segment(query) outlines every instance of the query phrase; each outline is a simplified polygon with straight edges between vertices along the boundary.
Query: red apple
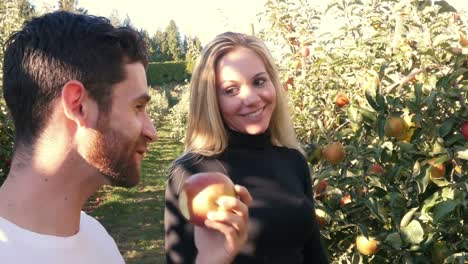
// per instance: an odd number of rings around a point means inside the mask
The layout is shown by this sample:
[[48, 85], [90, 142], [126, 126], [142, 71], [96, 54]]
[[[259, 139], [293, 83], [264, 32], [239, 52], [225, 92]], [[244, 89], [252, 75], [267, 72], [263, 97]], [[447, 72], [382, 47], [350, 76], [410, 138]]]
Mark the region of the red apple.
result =
[[444, 163], [435, 163], [435, 159], [431, 159], [429, 162], [430, 166], [431, 164], [431, 169], [430, 174], [431, 178], [438, 179], [445, 177], [446, 171], [446, 167]]
[[285, 83], [284, 82], [283, 86], [286, 92], [287, 91], [289, 90], [289, 86], [293, 87], [294, 85], [294, 79], [291, 77], [289, 77]]
[[465, 121], [462, 126], [461, 130], [462, 134], [463, 135], [465, 140], [468, 140], [468, 121]]
[[343, 161], [346, 155], [345, 149], [344, 148], [342, 144], [338, 142], [334, 142], [326, 145], [322, 150], [322, 155], [324, 159], [333, 164], [337, 164]]
[[328, 186], [328, 184], [327, 180], [321, 180], [317, 185], [315, 192], [317, 193], [321, 193], [325, 191], [325, 190]]
[[343, 107], [349, 104], [349, 99], [346, 94], [340, 92], [336, 95], [335, 100], [335, 102], [338, 107]]
[[343, 206], [352, 202], [351, 194], [350, 196], [349, 194], [344, 196], [340, 199], [340, 203], [342, 207]]
[[222, 210], [216, 201], [222, 196], [227, 196], [236, 197], [236, 195], [233, 183], [229, 177], [221, 173], [213, 172], [202, 172], [190, 176], [185, 182], [179, 197], [179, 207], [183, 215], [192, 223], [199, 226], [204, 226], [204, 223], [207, 218], [207, 212], [214, 211]]
[[295, 69], [299, 69], [302, 67], [302, 63], [301, 60], [298, 59], [294, 61], [293, 65]]
[[367, 238], [364, 236], [361, 235], [356, 237], [356, 246], [358, 250], [362, 255], [366, 255], [366, 256], [375, 254], [378, 250], [378, 242], [376, 239], [372, 238]]
[[321, 180], [317, 185], [316, 189], [315, 190], [315, 199], [318, 200], [322, 200], [325, 198], [326, 192], [325, 194], [326, 189], [328, 186], [328, 182], [325, 180]]
[[310, 54], [310, 49], [307, 47], [302, 47], [299, 51], [298, 53], [303, 57], [308, 57]]
[[376, 163], [375, 163], [370, 167], [369, 172], [375, 174], [380, 175], [384, 174], [384, 169], [380, 164]]
[[330, 222], [331, 218], [326, 212], [320, 209], [315, 209], [315, 214], [316, 220], [320, 227], [321, 228], [325, 227], [329, 222]]
[[407, 129], [407, 125], [405, 121], [402, 117], [397, 117], [393, 116], [388, 118], [387, 118], [384, 129], [385, 136], [389, 137], [393, 137], [402, 138], [402, 137]]
[[464, 47], [468, 46], [468, 40], [461, 32], [459, 36], [460, 36], [459, 42], [462, 47]]

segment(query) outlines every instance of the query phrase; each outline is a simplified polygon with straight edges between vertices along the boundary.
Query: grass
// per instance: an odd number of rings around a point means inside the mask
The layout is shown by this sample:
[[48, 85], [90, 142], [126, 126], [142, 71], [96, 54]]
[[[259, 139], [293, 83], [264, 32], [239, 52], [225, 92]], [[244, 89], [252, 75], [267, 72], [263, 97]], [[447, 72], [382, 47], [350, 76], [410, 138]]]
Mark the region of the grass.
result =
[[142, 164], [142, 180], [139, 185], [131, 189], [106, 187], [101, 190], [93, 199], [101, 200], [100, 204], [95, 205], [90, 213], [103, 224], [114, 239], [128, 264], [165, 263], [164, 246], [164, 192], [167, 175], [167, 169], [169, 165], [183, 150], [182, 144], [169, 138], [170, 128], [164, 125], [158, 131], [159, 139], [150, 149]]

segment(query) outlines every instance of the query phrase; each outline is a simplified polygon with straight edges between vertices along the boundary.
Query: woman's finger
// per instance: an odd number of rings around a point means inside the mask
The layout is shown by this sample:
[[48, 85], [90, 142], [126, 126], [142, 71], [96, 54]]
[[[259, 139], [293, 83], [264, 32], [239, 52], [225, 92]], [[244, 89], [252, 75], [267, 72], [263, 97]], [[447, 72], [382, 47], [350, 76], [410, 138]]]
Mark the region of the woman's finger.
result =
[[234, 227], [221, 222], [207, 220], [206, 219], [205, 224], [207, 227], [212, 229], [218, 231], [223, 234], [225, 238], [227, 243], [226, 242], [227, 247], [226, 249], [230, 254], [235, 251], [237, 250], [238, 246], [245, 242], [246, 240], [246, 234], [239, 234], [237, 230]]
[[242, 202], [238, 199], [233, 197], [227, 196], [221, 196], [217, 201], [217, 202], [220, 207], [221, 208], [226, 211], [232, 211], [237, 214], [240, 215], [246, 219], [248, 218], [248, 209], [247, 205]]
[[239, 198], [245, 205], [250, 206], [251, 202], [252, 204], [253, 199], [248, 190], [243, 186], [239, 185], [235, 185], [235, 190], [236, 192], [239, 196]]
[[214, 212], [209, 212], [207, 216], [209, 220], [214, 221], [221, 222], [229, 226], [230, 226], [234, 227], [239, 234], [242, 234], [247, 228], [247, 222], [245, 218], [241, 215], [226, 211], [212, 211]]

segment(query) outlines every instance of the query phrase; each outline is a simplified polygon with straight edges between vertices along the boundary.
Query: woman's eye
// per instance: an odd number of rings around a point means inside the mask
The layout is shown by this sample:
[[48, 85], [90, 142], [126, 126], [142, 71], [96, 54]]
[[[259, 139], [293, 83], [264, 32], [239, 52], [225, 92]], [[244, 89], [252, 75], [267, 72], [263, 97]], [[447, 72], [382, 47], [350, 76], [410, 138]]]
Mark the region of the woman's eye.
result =
[[237, 94], [238, 93], [238, 89], [233, 87], [234, 88], [228, 88], [225, 90], [225, 94], [230, 95], [228, 96], [233, 96]]
[[256, 86], [260, 86], [264, 84], [266, 81], [264, 78], [259, 78], [255, 80], [254, 83]]

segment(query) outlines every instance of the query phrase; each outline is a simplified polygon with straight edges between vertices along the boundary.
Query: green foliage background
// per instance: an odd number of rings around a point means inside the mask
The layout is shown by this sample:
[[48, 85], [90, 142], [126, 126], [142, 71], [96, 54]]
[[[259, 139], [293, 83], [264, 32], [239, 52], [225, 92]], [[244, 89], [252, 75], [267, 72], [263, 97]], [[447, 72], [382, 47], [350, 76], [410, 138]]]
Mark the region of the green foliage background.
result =
[[6, 104], [3, 98], [3, 62], [5, 43], [11, 33], [19, 29], [23, 22], [25, 20], [29, 18], [33, 15], [34, 11], [33, 7], [25, 0], [19, 0], [15, 1], [7, 0], [5, 1], [0, 1], [0, 70], [0, 139], [0, 185], [2, 184], [9, 170], [14, 146], [13, 143], [14, 130], [12, 122], [7, 109]]
[[[324, 224], [322, 232], [331, 260], [338, 263], [443, 263], [462, 263], [467, 261], [467, 216], [468, 144], [460, 132], [461, 125], [468, 120], [467, 48], [460, 45], [459, 34], [467, 34], [466, 15], [458, 12], [444, 1], [403, 0], [399, 1], [381, 0], [365, 1], [339, 0], [331, 1], [326, 10], [315, 9], [305, 1], [278, 1], [269, 1], [261, 18], [271, 26], [260, 34], [274, 49], [283, 79], [293, 78], [293, 85], [288, 85], [292, 113], [297, 133], [308, 151], [314, 177], [314, 189], [321, 180], [328, 183], [327, 189], [316, 194], [316, 205]], [[336, 165], [320, 159], [320, 148], [331, 142], [341, 142], [345, 147], [346, 157], [344, 161]], [[408, 125], [404, 139], [384, 136], [384, 129], [387, 118], [395, 115], [403, 117]], [[379, 242], [379, 252], [369, 256], [362, 256], [356, 249], [355, 240], [358, 235], [375, 237]], [[330, 16], [341, 23], [333, 32], [319, 32], [320, 24], [325, 16]], [[446, 171], [443, 178], [433, 178], [431, 161], [444, 164]], [[350, 99], [350, 104], [342, 108], [335, 105], [335, 95], [343, 91]], [[369, 168], [377, 162], [386, 170], [381, 174], [370, 173]], [[343, 205], [339, 200], [349, 194], [353, 202]], [[303, 57], [297, 52], [309, 47], [311, 56]]]
[[179, 62], [153, 62], [148, 64], [147, 73], [147, 80], [149, 85], [162, 85], [168, 83], [182, 83], [186, 81], [190, 77], [186, 70], [187, 65], [183, 60]]

